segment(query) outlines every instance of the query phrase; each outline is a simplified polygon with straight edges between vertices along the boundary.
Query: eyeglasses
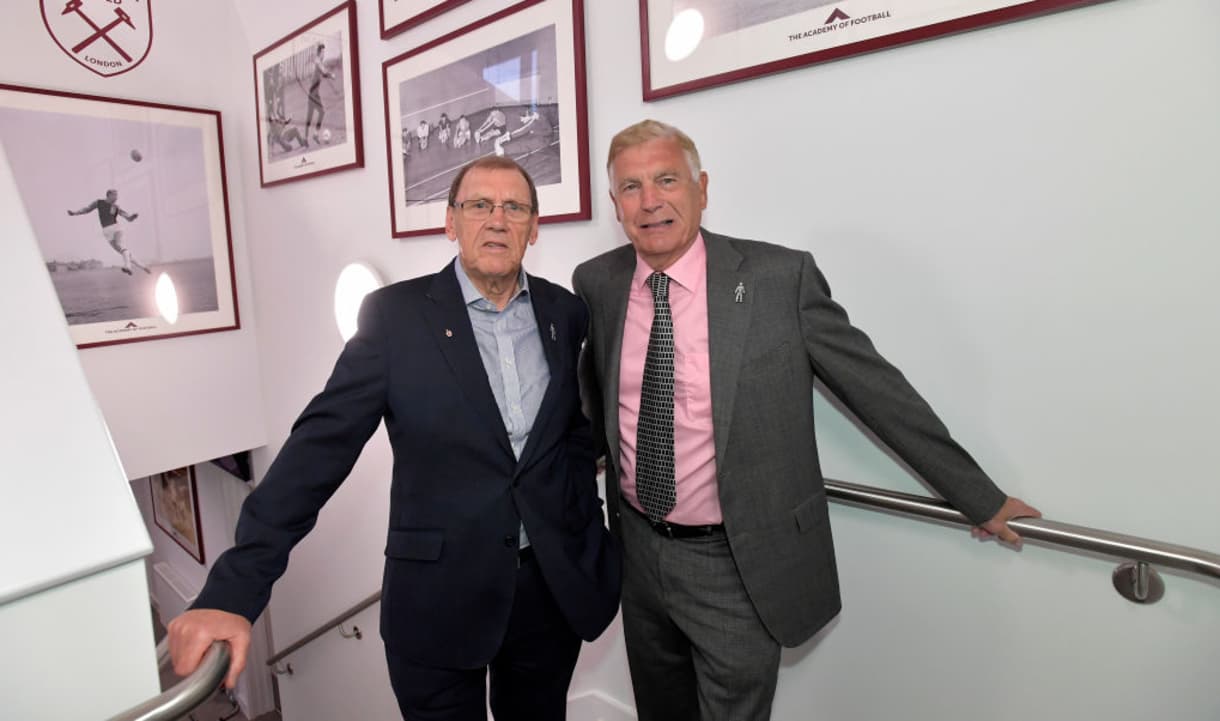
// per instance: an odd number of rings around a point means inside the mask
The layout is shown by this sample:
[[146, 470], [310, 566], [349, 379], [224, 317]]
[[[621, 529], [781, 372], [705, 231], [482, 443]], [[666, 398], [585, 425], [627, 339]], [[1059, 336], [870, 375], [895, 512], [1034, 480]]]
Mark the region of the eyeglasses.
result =
[[502, 208], [505, 216], [508, 220], [516, 222], [524, 222], [532, 216], [533, 209], [530, 205], [513, 201], [507, 201], [498, 204], [486, 199], [472, 199], [455, 203], [452, 205], [461, 211], [464, 217], [469, 220], [485, 220], [491, 216], [496, 207]]

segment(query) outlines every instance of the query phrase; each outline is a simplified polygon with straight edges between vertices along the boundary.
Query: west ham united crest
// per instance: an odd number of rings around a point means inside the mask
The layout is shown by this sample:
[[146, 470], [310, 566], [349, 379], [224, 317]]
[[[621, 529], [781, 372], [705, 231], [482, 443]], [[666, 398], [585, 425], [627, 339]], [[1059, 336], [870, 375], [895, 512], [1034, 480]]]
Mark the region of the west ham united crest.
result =
[[150, 51], [152, 37], [151, 0], [39, 0], [46, 28], [59, 47], [70, 57], [85, 67], [102, 76], [111, 76], [127, 72], [141, 63]]

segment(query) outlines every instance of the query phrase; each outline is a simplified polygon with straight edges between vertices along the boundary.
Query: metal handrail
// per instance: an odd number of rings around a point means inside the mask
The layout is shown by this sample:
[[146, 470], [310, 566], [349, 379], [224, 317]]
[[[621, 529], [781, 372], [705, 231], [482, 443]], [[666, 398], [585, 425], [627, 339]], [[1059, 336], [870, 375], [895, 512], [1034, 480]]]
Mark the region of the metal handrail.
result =
[[[1017, 518], [1007, 524], [1024, 538], [1111, 556], [1122, 559], [1150, 563], [1220, 579], [1220, 554], [1133, 536], [1043, 519]], [[825, 483], [828, 496], [831, 500], [969, 527], [976, 525], [944, 500], [903, 493], [828, 478]], [[275, 666], [285, 658], [379, 601], [382, 594], [380, 589], [321, 625], [267, 660], [267, 666]]]
[[[205, 701], [214, 693], [229, 670], [230, 658], [230, 649], [227, 642], [214, 642], [204, 655], [197, 669], [181, 681], [162, 693], [132, 708], [112, 717], [106, 721], [173, 721], [186, 715]], [[158, 667], [164, 666], [169, 657], [168, 640], [164, 638], [157, 646]]]
[[[1008, 522], [1009, 526], [1024, 538], [1130, 560], [1156, 564], [1213, 578], [1220, 579], [1220, 554], [1133, 536], [1037, 518], [1018, 518]], [[885, 490], [848, 482], [826, 479], [827, 497], [837, 501], [971, 527], [976, 525], [943, 500]]]
[[382, 593], [380, 589], [368, 596], [368, 597], [319, 626], [313, 631], [269, 658], [266, 663], [269, 666], [274, 666], [286, 657], [333, 629], [338, 627], [352, 617], [381, 600]]

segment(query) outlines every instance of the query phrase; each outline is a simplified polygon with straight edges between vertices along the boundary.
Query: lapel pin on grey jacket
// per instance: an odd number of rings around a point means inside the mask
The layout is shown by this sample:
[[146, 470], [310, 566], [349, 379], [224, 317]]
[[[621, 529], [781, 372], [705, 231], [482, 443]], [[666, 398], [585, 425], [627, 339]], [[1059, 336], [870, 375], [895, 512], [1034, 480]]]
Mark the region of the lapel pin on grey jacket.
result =
[[745, 291], [744, 283], [739, 281], [736, 287], [734, 292], [735, 302], [739, 304], [743, 303], [744, 299]]

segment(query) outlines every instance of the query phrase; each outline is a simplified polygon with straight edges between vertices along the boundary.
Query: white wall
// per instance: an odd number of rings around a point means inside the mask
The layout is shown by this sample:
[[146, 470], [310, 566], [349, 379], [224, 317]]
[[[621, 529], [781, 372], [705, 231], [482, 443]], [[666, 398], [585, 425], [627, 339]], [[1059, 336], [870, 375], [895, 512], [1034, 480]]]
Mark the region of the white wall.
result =
[[0, 508], [0, 605], [143, 556], [151, 548], [123, 477], [122, 468], [78, 361], [59, 303], [38, 251], [32, 227], [19, 199], [3, 146], [0, 141], [0, 227], [6, 242], [6, 262], [0, 266], [0, 286], [5, 288], [11, 302], [0, 304], [0, 324], [23, 342], [6, 344], [0, 381], [0, 397], [5, 401], [0, 416], [0, 457], [6, 458], [6, 470], [0, 478], [0, 489], [6, 502]]
[[20, 85], [221, 110], [241, 330], [90, 349], [79, 353], [88, 379], [113, 435], [129, 478], [135, 478], [263, 445], [265, 434], [255, 332], [254, 295], [250, 281], [244, 216], [246, 197], [240, 168], [247, 160], [234, 150], [240, 132], [237, 117], [250, 111], [253, 101], [233, 90], [236, 81], [249, 75], [249, 56], [230, 3], [162, 3], [153, 7], [153, 46], [143, 64], [124, 74], [105, 79], [84, 68], [63, 53], [43, 27], [38, 3], [22, 3], [9, 8], [0, 33], [7, 60], [0, 69], [0, 81]]
[[[0, 324], [20, 343], [6, 343], [0, 380], [0, 456], [6, 460], [0, 479], [0, 633], [0, 692], [6, 717], [49, 721], [111, 715], [157, 693], [157, 681], [141, 558], [151, 550], [113, 446], [86, 382], [57, 300], [0, 144], [0, 228], [5, 240], [6, 262], [0, 265], [0, 286], [12, 295], [0, 307]], [[47, 693], [49, 679], [72, 684], [72, 693]], [[76, 677], [64, 678], [64, 668], [70, 664]]]
[[137, 560], [0, 606], [0, 636], [5, 640], [0, 656], [0, 696], [4, 701], [3, 718], [27, 721], [89, 721], [108, 718], [160, 693], [142, 560]]

